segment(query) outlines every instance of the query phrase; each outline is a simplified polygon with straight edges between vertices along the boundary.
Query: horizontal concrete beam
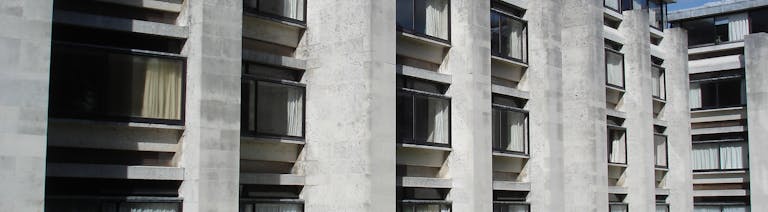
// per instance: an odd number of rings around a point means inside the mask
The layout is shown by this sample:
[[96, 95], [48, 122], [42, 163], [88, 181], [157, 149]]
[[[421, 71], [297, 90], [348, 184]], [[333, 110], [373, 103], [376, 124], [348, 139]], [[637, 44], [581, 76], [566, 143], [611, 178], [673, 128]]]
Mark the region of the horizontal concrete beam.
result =
[[140, 20], [136, 20], [103, 16], [86, 14], [77, 12], [63, 11], [58, 11], [54, 13], [54, 22], [59, 23], [88, 27], [104, 29], [138, 33], [162, 36], [176, 38], [187, 38], [189, 33], [187, 27], [167, 24]]
[[450, 179], [435, 178], [419, 177], [400, 177], [397, 181], [397, 186], [408, 187], [433, 188], [452, 188], [452, 180]]
[[663, 51], [659, 46], [655, 45], [650, 45], [650, 50], [651, 56], [653, 56], [659, 58], [665, 58], [664, 55]]
[[655, 195], [670, 195], [671, 193], [670, 189], [660, 188], [656, 188], [655, 191]]
[[622, 44], [622, 46], [625, 42], [626, 41], [624, 37], [619, 33], [617, 29], [612, 28], [608, 26], [603, 26], [603, 34], [605, 38], [611, 41]]
[[691, 48], [687, 51], [689, 55], [703, 54], [730, 50], [744, 48], [744, 43], [745, 42], [741, 41], [739, 42], [727, 43], [723, 44], [707, 46], [703, 46], [699, 47]]
[[101, 2], [117, 4], [128, 6], [157, 10], [169, 12], [174, 12], [176, 13], [181, 12], [182, 8], [181, 4], [171, 2], [155, 0], [96, 0]]
[[147, 123], [133, 122], [124, 122], [102, 121], [95, 120], [77, 119], [48, 118], [50, 123], [61, 124], [68, 124], [91, 125], [107, 126], [122, 127], [139, 128], [156, 129], [162, 129], [182, 131], [186, 128], [183, 126], [176, 125], [158, 124]]
[[531, 189], [531, 183], [525, 182], [521, 182], [501, 181], [493, 181], [493, 188], [494, 190], [515, 191], [530, 191]]
[[691, 111], [691, 123], [699, 123], [714, 122], [727, 121], [742, 120], [747, 118], [746, 111], [744, 107], [736, 107], [732, 108], [718, 109], [711, 110]]
[[184, 169], [177, 167], [140, 166], [111, 165], [89, 164], [55, 163], [48, 163], [46, 170], [46, 175], [50, 177], [64, 177], [87, 178], [125, 179], [158, 180], [184, 180]]
[[668, 13], [668, 21], [675, 21], [687, 19], [691, 19], [699, 17], [709, 16], [717, 14], [722, 14], [740, 11], [764, 6], [768, 6], [768, 0], [751, 0], [747, 1], [724, 1], [713, 3], [703, 5], [703, 6], [682, 10], [673, 11]]
[[616, 109], [607, 108], [606, 111], [606, 115], [614, 117], [623, 118], [621, 119], [626, 119], [627, 117], [626, 113], [625, 112], [614, 110]]
[[738, 69], [741, 69], [745, 67], [744, 58], [742, 54], [737, 55], [730, 55], [726, 56], [709, 58], [689, 61], [690, 74], [704, 73], [709, 72]]
[[247, 184], [270, 185], [305, 185], [305, 177], [291, 174], [274, 174], [252, 173], [240, 173], [240, 184]]
[[728, 127], [722, 127], [706, 128], [692, 129], [692, 135], [712, 134], [725, 133], [742, 132], [746, 131], [746, 127], [744, 126], [730, 126]]
[[530, 93], [526, 91], [519, 90], [517, 89], [499, 85], [492, 85], [491, 89], [493, 93], [498, 94], [515, 97], [523, 99], [530, 99]]
[[604, 16], [614, 20], [617, 21], [623, 21], [623, 14], [620, 13], [615, 11], [608, 8], [603, 8], [604, 10]]
[[[657, 38], [662, 38], [664, 37], [664, 33], [662, 31], [649, 26], [650, 28], [650, 35]], [[656, 45], [651, 45], [652, 47]]]
[[744, 177], [724, 176], [723, 177], [711, 178], [699, 179], [695, 179], [693, 180], [693, 184], [726, 184], [741, 183], [745, 183], [749, 181], [748, 179]]
[[736, 196], [746, 196], [748, 192], [744, 189], [734, 189], [732, 190], [694, 190], [693, 195], [695, 197], [717, 197]]
[[669, 122], [665, 120], [661, 120], [654, 118], [654, 125], [665, 127], [668, 127], [669, 126]]
[[404, 65], [396, 65], [396, 72], [401, 75], [406, 76], [427, 80], [445, 84], [451, 84], [452, 80], [452, 76], [450, 75], [440, 73], [433, 71], [428, 70]]
[[628, 194], [629, 192], [627, 188], [626, 187], [614, 186], [608, 186], [608, 193], [613, 194]]
[[261, 64], [276, 66], [286, 68], [300, 70], [305, 70], [307, 69], [305, 60], [297, 59], [295, 58], [271, 54], [252, 50], [242, 49], [242, 56], [244, 61], [253, 62]]

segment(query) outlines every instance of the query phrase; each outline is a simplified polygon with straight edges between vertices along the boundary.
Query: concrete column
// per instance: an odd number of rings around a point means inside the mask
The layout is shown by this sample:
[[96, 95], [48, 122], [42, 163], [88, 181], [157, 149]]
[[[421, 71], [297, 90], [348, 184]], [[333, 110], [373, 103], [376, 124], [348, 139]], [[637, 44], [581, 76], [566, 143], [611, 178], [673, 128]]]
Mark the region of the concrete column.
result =
[[655, 211], [655, 183], [654, 166], [655, 168], [652, 92], [650, 46], [649, 42], [650, 30], [647, 10], [637, 9], [623, 12], [624, 19], [618, 30], [626, 39], [622, 50], [624, 54], [625, 74], [625, 88], [626, 92], [623, 97], [622, 109], [627, 115], [624, 125], [627, 130], [627, 164], [625, 184], [623, 186], [629, 190], [626, 201], [629, 205], [629, 211]]
[[222, 0], [218, 1], [186, 0], [190, 34], [184, 51], [187, 55], [187, 75], [185, 129], [182, 139], [182, 154], [181, 165], [185, 170], [185, 177], [180, 193], [184, 199], [183, 210], [188, 212], [209, 211], [238, 211], [238, 206], [240, 135], [240, 108], [242, 24], [242, 0]]
[[306, 212], [351, 211], [391, 212], [396, 210], [395, 145], [396, 138], [395, 35], [395, 1], [367, 0], [350, 1], [346, 0], [312, 0], [307, 2], [308, 14], [308, 26], [304, 42], [298, 51], [306, 55], [308, 67], [304, 77], [307, 84], [307, 144], [305, 148], [305, 162], [306, 184], [302, 193]]
[[562, 22], [561, 36], [562, 40], [562, 108], [564, 185], [564, 211], [575, 212], [603, 212], [608, 211], [607, 178], [607, 161], [606, 108], [605, 81], [603, 33], [603, 0], [564, 0], [559, 14]]
[[746, 68], [745, 73], [747, 81], [747, 100], [748, 128], [750, 188], [751, 211], [761, 211], [768, 207], [768, 186], [768, 155], [765, 154], [764, 150], [768, 149], [768, 143], [766, 139], [768, 135], [768, 59], [768, 34], [763, 33], [748, 35], [745, 39], [745, 62]]
[[452, 75], [453, 82], [447, 94], [452, 97], [451, 129], [453, 150], [448, 158], [449, 174], [453, 181], [453, 186], [449, 199], [453, 201], [453, 211], [492, 211], [492, 176], [491, 133], [492, 129], [491, 91], [490, 20], [490, 1], [464, 0], [451, 0], [451, 32], [452, 46], [441, 68]]
[[560, 103], [563, 96], [562, 90], [563, 73], [561, 55], [561, 36], [560, 32], [561, 24], [560, 12], [562, 4], [560, 0], [538, 0], [534, 1], [526, 1], [528, 9], [525, 18], [528, 22], [529, 38], [529, 67], [526, 74], [528, 83], [526, 85], [531, 97], [527, 105], [530, 117], [530, 144], [531, 158], [527, 163], [531, 188], [529, 198], [531, 205], [531, 211], [565, 211], [564, 198], [563, 147], [563, 107], [570, 107]]
[[667, 103], [665, 107], [664, 117], [669, 124], [666, 133], [668, 137], [668, 149], [669, 171], [667, 174], [665, 186], [670, 190], [670, 195], [667, 200], [670, 205], [670, 211], [693, 211], [693, 199], [691, 154], [692, 148], [691, 141], [690, 112], [688, 104], [689, 100], [689, 90], [687, 32], [681, 28], [673, 28], [671, 29], [665, 29], [665, 34], [660, 46], [664, 51], [665, 61], [663, 65], [666, 71], [666, 81]]
[[0, 211], [43, 211], [46, 151], [50, 53], [52, 8], [51, 0], [28, 0], [24, 1], [0, 1], [0, 42], [0, 115], [0, 173], [0, 206]]

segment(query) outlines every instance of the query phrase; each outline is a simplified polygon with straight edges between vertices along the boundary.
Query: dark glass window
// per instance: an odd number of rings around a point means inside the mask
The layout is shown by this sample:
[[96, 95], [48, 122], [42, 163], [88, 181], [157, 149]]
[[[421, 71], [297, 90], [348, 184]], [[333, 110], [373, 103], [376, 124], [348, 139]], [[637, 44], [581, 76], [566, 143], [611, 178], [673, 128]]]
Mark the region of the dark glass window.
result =
[[625, 80], [624, 77], [624, 55], [617, 51], [606, 49], [605, 51], [605, 55], [606, 83], [607, 85], [623, 89]]
[[442, 41], [449, 41], [450, 24], [449, 21], [450, 11], [449, 0], [396, 0], [396, 18], [398, 30], [409, 33], [426, 36], [431, 38], [435, 38]]
[[304, 211], [304, 205], [303, 200], [299, 199], [299, 194], [302, 190], [302, 186], [272, 185], [241, 185], [240, 196], [239, 211], [242, 212], [300, 212]]
[[695, 46], [705, 44], [715, 43], [715, 33], [713, 29], [714, 25], [714, 18], [701, 18], [703, 19], [698, 19], [687, 21], [681, 23], [681, 27], [686, 29], [688, 32], [689, 42], [689, 46]]
[[764, 8], [762, 9], [753, 11], [749, 13], [749, 18], [751, 29], [751, 33], [766, 32], [768, 33], [768, 8]]
[[402, 187], [398, 189], [398, 199], [400, 203], [397, 210], [399, 212], [451, 212], [451, 203], [445, 200], [449, 189], [423, 188], [402, 188]]
[[491, 24], [492, 44], [491, 49], [494, 56], [515, 60], [520, 62], [527, 63], [527, 22], [515, 16], [511, 15], [511, 13], [495, 8], [491, 11]]
[[272, 79], [264, 77], [267, 73], [276, 72], [294, 72], [291, 70], [281, 70], [264, 66], [250, 65], [248, 74], [243, 75], [242, 88], [242, 104], [241, 130], [244, 135], [257, 136], [268, 136], [304, 139], [305, 101], [305, 85], [293, 81]]
[[244, 0], [244, 10], [247, 11], [263, 15], [275, 17], [277, 18], [300, 23], [305, 21], [305, 10], [306, 4], [305, 0]]
[[527, 192], [515, 191], [508, 191], [495, 190], [493, 193], [493, 212], [530, 212], [530, 205], [526, 201]]
[[650, 26], [660, 30], [663, 30], [665, 21], [665, 4], [662, 2], [658, 0], [649, 0], [648, 2], [649, 18]]
[[615, 11], [620, 12], [622, 8], [621, 7], [621, 1], [623, 0], [604, 0], [604, 5], [605, 7]]
[[529, 123], [528, 116], [528, 112], [520, 108], [522, 106], [521, 101], [516, 101], [512, 99], [498, 96], [494, 96], [492, 110], [492, 119], [493, 133], [492, 137], [493, 141], [492, 146], [494, 151], [502, 152], [515, 153], [527, 155], [529, 142], [528, 135], [528, 127]]
[[626, 133], [626, 129], [617, 126], [613, 126], [609, 125], [607, 130], [608, 146], [608, 162], [615, 164], [627, 164], [627, 152]]
[[146, 54], [142, 54], [125, 51], [66, 44], [56, 44], [52, 49], [50, 103], [50, 112], [53, 117], [99, 119], [118, 121], [131, 121], [174, 124], [183, 124], [184, 92], [184, 66], [185, 62], [183, 58]]
[[450, 98], [443, 95], [435, 91], [440, 91], [442, 86], [413, 79], [403, 79], [406, 83], [406, 87], [400, 88], [397, 94], [397, 134], [400, 142], [407, 143], [450, 147]]
[[714, 28], [715, 32], [715, 43], [719, 43], [729, 41], [729, 24], [728, 26], [729, 20], [726, 18], [720, 17], [716, 17], [714, 22], [715, 24]]
[[745, 89], [744, 79], [740, 77], [730, 77], [732, 78], [710, 80], [694, 81], [691, 82], [690, 100], [691, 108], [695, 110], [698, 109], [708, 109], [732, 107], [741, 106], [746, 104]]

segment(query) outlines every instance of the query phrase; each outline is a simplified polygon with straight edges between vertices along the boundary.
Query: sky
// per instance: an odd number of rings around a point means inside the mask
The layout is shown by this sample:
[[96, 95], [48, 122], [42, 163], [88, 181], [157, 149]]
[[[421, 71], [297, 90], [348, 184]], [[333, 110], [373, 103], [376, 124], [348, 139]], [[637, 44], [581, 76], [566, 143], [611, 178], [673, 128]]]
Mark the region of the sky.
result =
[[673, 11], [683, 9], [699, 6], [709, 2], [714, 2], [718, 0], [677, 0], [677, 3], [670, 4], [668, 5], [668, 9], [669, 11]]

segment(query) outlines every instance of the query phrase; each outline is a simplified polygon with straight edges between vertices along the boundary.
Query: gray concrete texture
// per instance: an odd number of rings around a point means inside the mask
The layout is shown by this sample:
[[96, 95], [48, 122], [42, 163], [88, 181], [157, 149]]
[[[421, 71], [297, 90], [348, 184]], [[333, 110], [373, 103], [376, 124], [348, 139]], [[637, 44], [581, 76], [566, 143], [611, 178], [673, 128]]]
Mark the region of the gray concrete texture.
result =
[[745, 58], [746, 68], [745, 72], [747, 81], [747, 102], [749, 155], [750, 177], [749, 194], [751, 201], [751, 211], [760, 211], [768, 207], [768, 202], [764, 201], [768, 199], [768, 169], [765, 168], [768, 163], [768, 157], [763, 151], [768, 149], [768, 143], [765, 142], [768, 137], [768, 59], [768, 34], [764, 33], [748, 35], [745, 39]]
[[0, 2], [0, 38], [0, 186], [3, 190], [0, 194], [0, 211], [43, 211], [46, 151], [46, 142], [49, 76], [52, 4], [47, 0], [6, 0]]

